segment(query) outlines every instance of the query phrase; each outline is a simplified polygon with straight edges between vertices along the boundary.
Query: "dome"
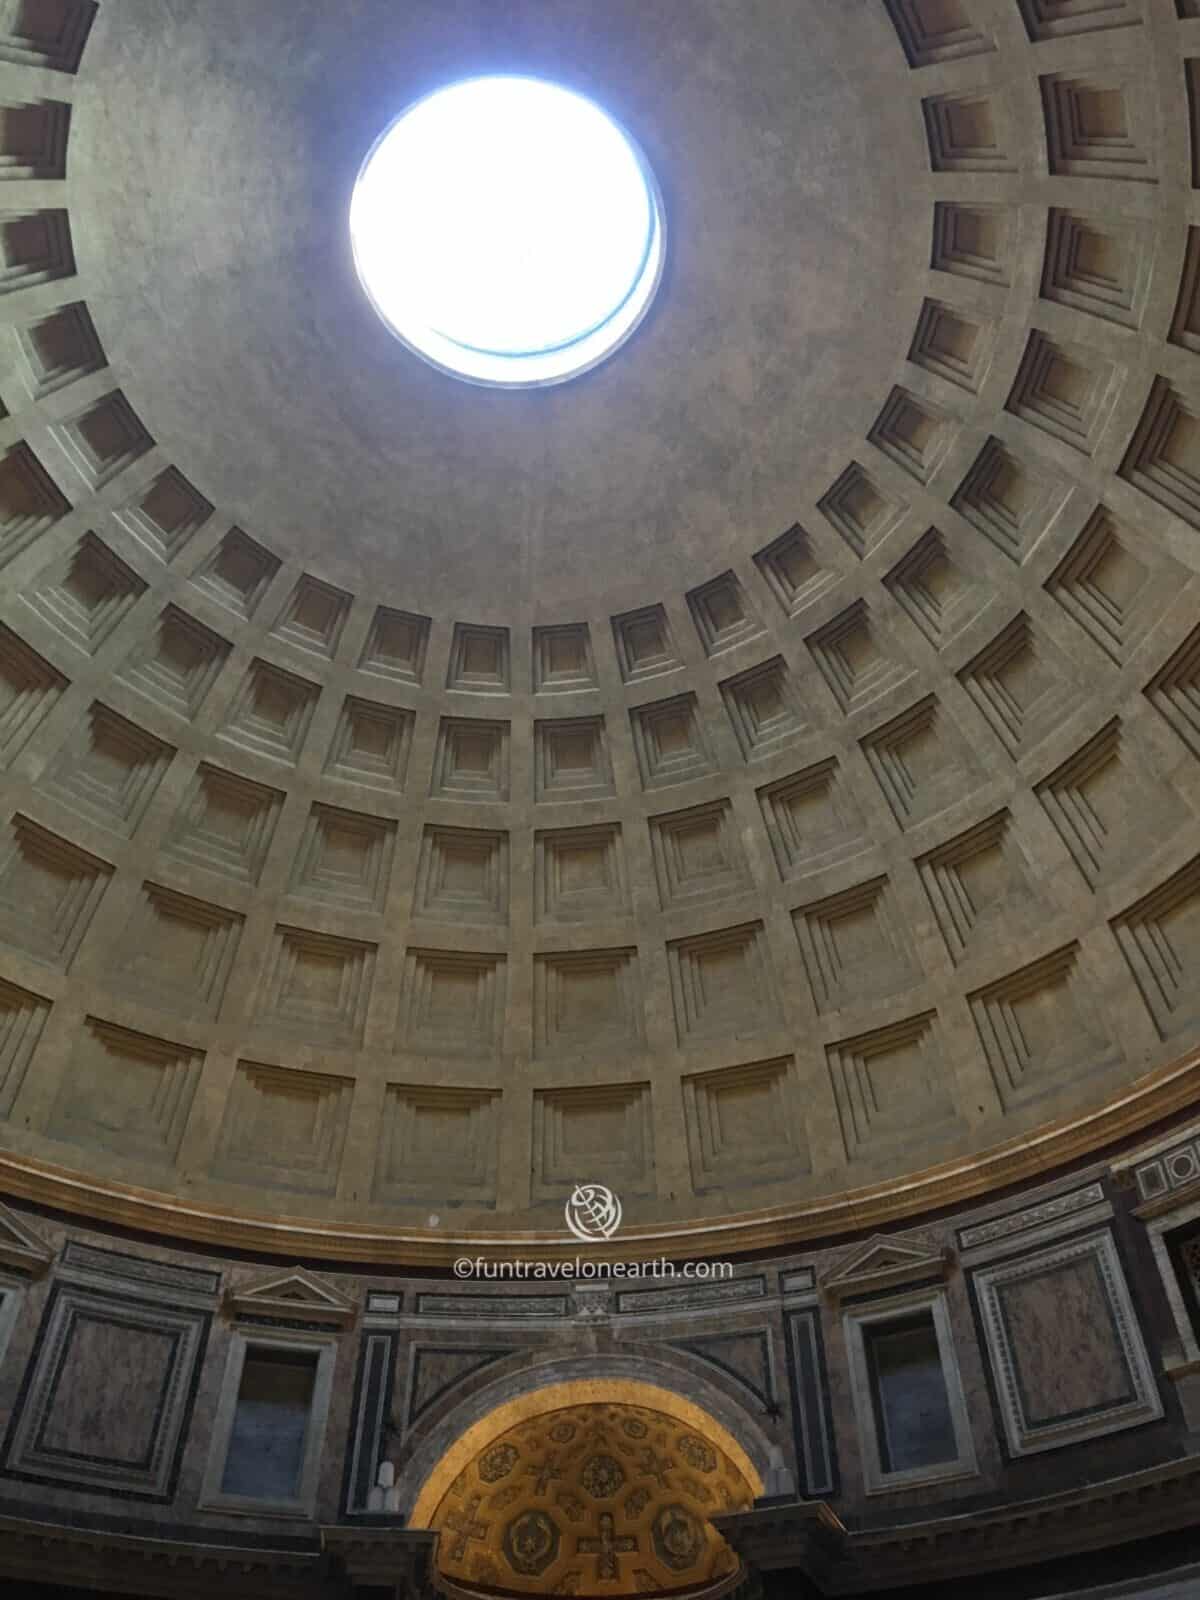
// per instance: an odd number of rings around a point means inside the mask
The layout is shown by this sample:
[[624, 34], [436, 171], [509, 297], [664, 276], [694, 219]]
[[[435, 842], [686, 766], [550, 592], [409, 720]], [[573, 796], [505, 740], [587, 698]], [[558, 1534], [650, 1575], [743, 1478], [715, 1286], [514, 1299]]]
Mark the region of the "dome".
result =
[[0, 11], [0, 1583], [30, 1600], [132, 1593], [230, 1600], [510, 1600], [552, 1594], [718, 1600], [917, 1594], [924, 1600], [1168, 1600], [1200, 1589], [1200, 0], [11, 0]]
[[[16, 96], [0, 130], [7, 190], [0, 305], [8, 329], [0, 533], [3, 837], [0, 852], [0, 1163], [6, 1192], [134, 1227], [314, 1256], [448, 1264], [464, 1239], [501, 1253], [533, 1238], [568, 1249], [562, 1206], [581, 1182], [618, 1194], [627, 1248], [710, 1250], [825, 1236], [989, 1192], [1135, 1131], [1189, 1103], [1200, 952], [1197, 281], [1185, 26], [1151, 26], [1134, 2], [820, 6], [690, 0], [686, 8], [523, 0], [499, 33], [488, 0], [179, 6], [124, 0], [98, 8], [84, 54], [74, 6], [35, 5], [1, 48]], [[364, 162], [387, 129], [455, 83], [522, 77], [597, 107], [630, 142], [669, 241], [643, 318], [602, 362], [548, 387], [465, 383], [391, 335], [361, 284], [346, 218]]]

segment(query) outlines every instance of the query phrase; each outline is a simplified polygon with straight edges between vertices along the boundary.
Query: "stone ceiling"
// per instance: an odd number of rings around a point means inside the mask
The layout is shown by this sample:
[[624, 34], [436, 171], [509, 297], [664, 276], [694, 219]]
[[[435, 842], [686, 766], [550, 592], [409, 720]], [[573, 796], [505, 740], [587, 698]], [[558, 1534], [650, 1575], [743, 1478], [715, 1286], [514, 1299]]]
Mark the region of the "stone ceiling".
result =
[[[269, 1246], [280, 1213], [309, 1220], [312, 1253], [452, 1254], [452, 1238], [560, 1228], [562, 1199], [582, 1179], [618, 1188], [629, 1226], [687, 1230], [734, 1213], [767, 1218], [776, 1238], [986, 1188], [1189, 1102], [1200, 1031], [1200, 259], [1192, 92], [1200, 79], [1200, 8], [1191, 0], [689, 0], [646, 8], [619, 0], [317, 4], [317, 0], [25, 0], [0, 16], [0, 335], [0, 1137], [9, 1189], [145, 1225]], [[597, 97], [632, 130], [663, 184], [670, 262], [654, 312], [625, 348], [588, 376], [546, 392], [489, 392], [429, 370], [383, 330], [355, 284], [343, 219], [358, 161], [400, 106], [447, 77], [507, 69], [548, 74]]]
[[[254, 6], [121, 0], [100, 14], [86, 53], [71, 154], [72, 224], [96, 327], [139, 415], [207, 495], [257, 539], [359, 594], [365, 583], [407, 610], [508, 626], [562, 622], [660, 600], [720, 571], [796, 520], [804, 485], [838, 459], [848, 417], [861, 434], [878, 405], [881, 325], [886, 369], [894, 367], [919, 304], [929, 217], [912, 206], [907, 174], [922, 172], [921, 131], [896, 93], [896, 48], [877, 6], [691, 3], [650, 8], [631, 0], [524, 1], [498, 12], [493, 0], [416, 0], [399, 8], [382, 0], [259, 0]], [[400, 108], [446, 79], [517, 67], [593, 94], [634, 131], [663, 186], [671, 245], [668, 277], [649, 323], [622, 357], [587, 379], [551, 391], [515, 394], [471, 387], [429, 369], [383, 332], [354, 275], [346, 224], [350, 191], [367, 149]]]

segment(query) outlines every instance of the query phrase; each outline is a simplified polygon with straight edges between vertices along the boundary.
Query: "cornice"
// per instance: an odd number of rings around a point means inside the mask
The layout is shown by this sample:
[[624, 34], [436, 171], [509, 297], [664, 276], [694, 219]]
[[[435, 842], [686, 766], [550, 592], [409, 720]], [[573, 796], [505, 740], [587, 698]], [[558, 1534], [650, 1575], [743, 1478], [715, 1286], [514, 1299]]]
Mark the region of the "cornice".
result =
[[1196, 1499], [1200, 1486], [1200, 1459], [1195, 1456], [1041, 1498], [870, 1531], [848, 1531], [823, 1503], [811, 1502], [761, 1508], [712, 1519], [741, 1559], [761, 1570], [800, 1569], [829, 1596], [872, 1593], [876, 1590], [1012, 1568], [1152, 1537], [1194, 1524]]
[[260, 1545], [224, 1545], [153, 1537], [0, 1516], [0, 1571], [7, 1581], [23, 1578], [30, 1582], [76, 1584], [92, 1589], [118, 1588], [133, 1593], [207, 1600], [217, 1591], [230, 1600], [255, 1600], [267, 1593], [281, 1600], [323, 1600], [339, 1592], [329, 1587], [329, 1559], [318, 1549], [296, 1551], [274, 1548], [266, 1540]]
[[614, 1240], [581, 1246], [563, 1230], [450, 1230], [366, 1224], [350, 1220], [310, 1218], [203, 1205], [164, 1193], [102, 1180], [17, 1154], [0, 1154], [0, 1194], [109, 1225], [186, 1241], [289, 1258], [337, 1260], [393, 1266], [446, 1268], [463, 1255], [490, 1260], [563, 1261], [583, 1256], [595, 1261], [710, 1258], [771, 1249], [783, 1251], [805, 1243], [880, 1230], [927, 1213], [953, 1208], [1099, 1153], [1200, 1102], [1200, 1048], [1135, 1082], [1124, 1094], [1081, 1116], [1057, 1120], [992, 1148], [875, 1185], [817, 1197], [802, 1204], [686, 1221], [627, 1226]]
[[[1193, 1456], [1049, 1496], [866, 1531], [850, 1531], [824, 1501], [762, 1504], [750, 1511], [712, 1519], [745, 1564], [759, 1571], [786, 1570], [801, 1573], [827, 1596], [851, 1595], [1020, 1566], [1151, 1537], [1192, 1525], [1200, 1482], [1200, 1457]], [[226, 1545], [153, 1537], [0, 1516], [0, 1573], [3, 1577], [120, 1588], [128, 1592], [208, 1600], [216, 1585], [233, 1600], [269, 1593], [283, 1600], [323, 1600], [349, 1591], [346, 1584], [398, 1584], [400, 1594], [427, 1600], [442, 1591], [432, 1571], [436, 1535], [422, 1529], [327, 1526], [320, 1529], [320, 1549], [282, 1549], [263, 1544]]]
[[331, 1556], [353, 1584], [389, 1588], [410, 1600], [434, 1600], [441, 1590], [434, 1580], [434, 1562], [438, 1534], [428, 1529], [388, 1528], [372, 1529], [357, 1527], [326, 1526], [321, 1529], [322, 1549]]

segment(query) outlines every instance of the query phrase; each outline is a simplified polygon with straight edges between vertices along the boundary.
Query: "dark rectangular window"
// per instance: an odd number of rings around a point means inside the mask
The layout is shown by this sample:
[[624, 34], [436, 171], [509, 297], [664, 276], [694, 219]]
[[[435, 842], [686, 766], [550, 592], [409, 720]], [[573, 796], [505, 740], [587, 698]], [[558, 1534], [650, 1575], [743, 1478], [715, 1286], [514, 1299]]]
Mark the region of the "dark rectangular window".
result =
[[892, 1323], [869, 1325], [863, 1329], [876, 1420], [881, 1468], [883, 1472], [901, 1472], [955, 1460], [958, 1452], [933, 1315], [926, 1312]]
[[317, 1369], [316, 1353], [280, 1350], [250, 1346], [246, 1351], [221, 1487], [222, 1493], [257, 1499], [294, 1500], [300, 1493], [306, 1439]]

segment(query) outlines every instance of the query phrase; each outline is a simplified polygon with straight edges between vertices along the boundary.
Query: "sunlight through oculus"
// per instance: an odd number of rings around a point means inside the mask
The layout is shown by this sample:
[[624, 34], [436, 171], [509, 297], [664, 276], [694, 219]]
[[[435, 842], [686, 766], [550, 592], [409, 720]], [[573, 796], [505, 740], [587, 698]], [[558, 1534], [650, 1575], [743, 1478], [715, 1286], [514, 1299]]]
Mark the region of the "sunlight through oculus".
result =
[[369, 154], [352, 195], [350, 228], [356, 267], [371, 300], [394, 333], [432, 363], [475, 382], [504, 386], [542, 385], [562, 381], [600, 362], [629, 336], [647, 310], [662, 273], [665, 238], [660, 196], [647, 164], [628, 136], [591, 101], [546, 81], [517, 77], [485, 77], [453, 84], [415, 103], [390, 126]]

